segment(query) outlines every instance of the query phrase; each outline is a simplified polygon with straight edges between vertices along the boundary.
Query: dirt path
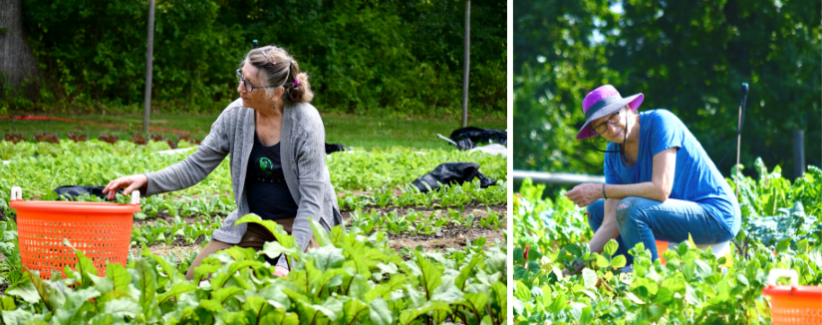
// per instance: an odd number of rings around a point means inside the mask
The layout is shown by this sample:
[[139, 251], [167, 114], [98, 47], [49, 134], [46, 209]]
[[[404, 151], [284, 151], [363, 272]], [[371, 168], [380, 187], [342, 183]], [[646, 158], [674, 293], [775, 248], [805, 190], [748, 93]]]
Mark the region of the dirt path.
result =
[[[488, 216], [488, 210], [490, 209], [501, 216], [505, 216], [507, 213], [507, 205], [492, 205], [487, 207], [484, 205], [468, 205], [464, 207], [462, 215], [473, 214], [475, 218], [484, 218]], [[452, 210], [457, 210], [456, 207], [437, 208], [417, 207], [404, 207], [400, 208], [392, 207], [381, 208], [377, 207], [363, 207], [363, 212], [369, 213], [374, 210], [375, 210], [385, 213], [389, 213], [396, 210], [399, 215], [403, 215], [407, 214], [409, 210], [413, 210], [417, 212], [424, 212], [441, 211], [446, 214], [450, 208]], [[346, 221], [354, 211], [341, 211], [343, 217]]]

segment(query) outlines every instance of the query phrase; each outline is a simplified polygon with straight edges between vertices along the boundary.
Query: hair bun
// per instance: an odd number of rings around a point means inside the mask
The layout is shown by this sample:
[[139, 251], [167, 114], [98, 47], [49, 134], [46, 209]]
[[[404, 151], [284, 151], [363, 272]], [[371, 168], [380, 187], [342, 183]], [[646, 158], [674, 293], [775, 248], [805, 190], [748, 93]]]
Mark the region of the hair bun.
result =
[[299, 73], [295, 79], [295, 81], [292, 85], [288, 90], [287, 99], [293, 102], [310, 102], [313, 98], [313, 93], [310, 88], [308, 77], [306, 73]]

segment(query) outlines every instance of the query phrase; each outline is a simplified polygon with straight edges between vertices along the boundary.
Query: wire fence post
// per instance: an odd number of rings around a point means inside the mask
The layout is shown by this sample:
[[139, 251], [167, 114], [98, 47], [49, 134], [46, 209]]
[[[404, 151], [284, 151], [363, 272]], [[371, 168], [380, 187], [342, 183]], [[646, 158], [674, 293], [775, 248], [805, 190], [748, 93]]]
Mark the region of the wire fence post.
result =
[[463, 99], [463, 106], [462, 127], [467, 127], [468, 102], [469, 80], [470, 54], [470, 0], [466, 0], [465, 25], [465, 38], [464, 61], [464, 76]]
[[144, 103], [144, 123], [143, 130], [144, 134], [148, 135], [149, 130], [150, 110], [150, 106], [152, 83], [153, 42], [154, 24], [155, 0], [150, 0], [148, 20], [148, 38], [147, 42], [146, 73], [145, 96]]

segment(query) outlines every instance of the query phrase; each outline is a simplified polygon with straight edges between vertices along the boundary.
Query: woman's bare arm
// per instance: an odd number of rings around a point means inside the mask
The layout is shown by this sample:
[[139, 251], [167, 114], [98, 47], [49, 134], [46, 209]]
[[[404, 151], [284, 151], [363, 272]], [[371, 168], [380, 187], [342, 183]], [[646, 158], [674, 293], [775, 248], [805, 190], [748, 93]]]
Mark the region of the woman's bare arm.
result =
[[[631, 196], [646, 198], [662, 202], [668, 199], [673, 187], [673, 183], [676, 167], [676, 160], [677, 148], [670, 148], [656, 154], [653, 159], [653, 170], [652, 181], [634, 184], [619, 185], [613, 184], [605, 184], [605, 194], [608, 199], [620, 199]], [[579, 206], [584, 207], [603, 197], [602, 184], [592, 184], [588, 183], [579, 185], [565, 195]]]
[[670, 148], [656, 154], [653, 159], [653, 170], [652, 181], [628, 185], [606, 185], [606, 195], [610, 198], [620, 199], [631, 196], [642, 197], [663, 202], [668, 199], [672, 190], [676, 166], [676, 160], [677, 148]]
[[616, 223], [615, 216], [616, 207], [619, 201], [618, 199], [609, 199], [611, 198], [605, 200], [604, 209], [604, 215], [603, 222], [592, 238], [589, 242], [589, 250], [598, 253], [602, 253], [605, 245], [610, 239], [614, 239], [620, 234]]

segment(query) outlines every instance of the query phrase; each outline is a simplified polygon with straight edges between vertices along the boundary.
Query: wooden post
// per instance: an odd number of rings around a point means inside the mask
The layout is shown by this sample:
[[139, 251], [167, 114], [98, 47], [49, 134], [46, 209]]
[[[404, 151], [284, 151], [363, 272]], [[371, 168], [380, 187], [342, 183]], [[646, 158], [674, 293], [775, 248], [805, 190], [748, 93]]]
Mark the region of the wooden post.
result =
[[462, 127], [467, 127], [468, 101], [469, 79], [470, 55], [470, 0], [466, 0], [465, 25], [465, 38], [464, 61], [464, 76], [463, 99], [463, 106]]
[[154, 22], [155, 0], [150, 0], [148, 20], [148, 31], [146, 67], [145, 99], [144, 100], [144, 123], [143, 132], [148, 139], [150, 112], [150, 106], [152, 83], [153, 42]]
[[795, 178], [800, 178], [804, 175], [805, 169], [804, 144], [804, 130], [795, 130], [793, 133], [793, 142], [794, 162], [794, 166]]

